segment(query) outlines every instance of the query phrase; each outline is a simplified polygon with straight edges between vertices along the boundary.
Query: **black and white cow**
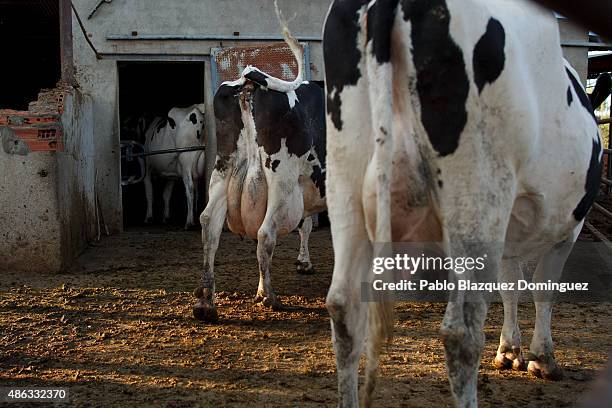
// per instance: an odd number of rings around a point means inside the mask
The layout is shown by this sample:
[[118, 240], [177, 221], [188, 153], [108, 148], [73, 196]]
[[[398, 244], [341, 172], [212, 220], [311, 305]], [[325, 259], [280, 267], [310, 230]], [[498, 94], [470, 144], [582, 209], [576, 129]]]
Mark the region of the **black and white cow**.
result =
[[234, 233], [256, 239], [260, 278], [255, 302], [260, 302], [265, 306], [275, 308], [280, 307], [280, 302], [273, 292], [270, 277], [270, 265], [277, 237], [289, 233], [299, 226], [301, 245], [297, 271], [308, 272], [313, 268], [309, 258], [307, 243], [312, 226], [312, 215], [325, 209], [325, 121], [324, 94], [322, 88], [315, 84], [302, 81], [303, 65], [300, 45], [285, 30], [285, 38], [298, 62], [298, 76], [293, 82], [287, 82], [270, 76], [250, 66], [244, 70], [240, 79], [222, 84], [214, 96], [217, 139], [217, 154], [215, 168], [211, 176], [208, 204], [200, 217], [204, 257], [204, 267], [201, 285], [193, 292], [198, 301], [193, 309], [194, 316], [199, 320], [214, 321], [218, 318], [214, 300], [214, 257], [225, 218], [230, 229]]
[[[146, 175], [144, 180], [147, 208], [145, 223], [150, 223], [153, 219], [153, 188], [152, 179], [154, 175], [167, 179], [163, 193], [164, 205], [164, 223], [170, 218], [170, 210], [169, 205], [175, 181], [180, 178], [184, 183], [187, 206], [187, 213], [185, 229], [194, 226], [194, 208], [198, 198], [198, 181], [204, 176], [205, 158], [204, 150], [187, 152], [146, 156]], [[184, 108], [171, 108], [166, 118], [156, 117], [150, 124], [145, 134], [145, 148], [147, 152], [161, 150], [199, 146], [204, 145], [205, 141], [204, 130], [204, 105], [200, 104]]]
[[[467, 279], [480, 282], [517, 281], [521, 275], [519, 261], [538, 259], [534, 282], [556, 281], [599, 188], [602, 153], [600, 137], [589, 100], [574, 70], [563, 60], [556, 21], [552, 14], [523, 0], [335, 0], [330, 9], [324, 31], [327, 104], [327, 194], [335, 257], [333, 277], [326, 301], [331, 317], [338, 373], [340, 406], [357, 407], [358, 364], [368, 330], [365, 402], [369, 406], [375, 382], [381, 343], [390, 336], [393, 327], [392, 302], [362, 302], [361, 283], [372, 281], [373, 242], [441, 242], [447, 257], [488, 256], [484, 270], [449, 274], [452, 280]], [[459, 407], [477, 406], [477, 374], [484, 342], [483, 327], [488, 306], [485, 294], [455, 291], [448, 305], [441, 329], [452, 396]], [[551, 302], [537, 301], [534, 333], [529, 352], [529, 372], [547, 378], [558, 378], [561, 373], [554, 360], [551, 332]], [[517, 291], [502, 293], [505, 315], [496, 361], [497, 366], [524, 368], [517, 317]]]

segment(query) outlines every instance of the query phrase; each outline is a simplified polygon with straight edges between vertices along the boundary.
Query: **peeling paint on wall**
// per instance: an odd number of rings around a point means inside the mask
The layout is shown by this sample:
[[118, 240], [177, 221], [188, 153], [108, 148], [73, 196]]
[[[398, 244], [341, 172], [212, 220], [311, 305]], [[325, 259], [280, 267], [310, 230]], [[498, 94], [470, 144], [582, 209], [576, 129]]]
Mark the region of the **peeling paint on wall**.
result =
[[6, 126], [0, 126], [0, 139], [4, 152], [8, 154], [15, 155], [22, 155], [24, 156], [30, 153], [30, 149], [26, 142], [16, 136], [13, 130]]

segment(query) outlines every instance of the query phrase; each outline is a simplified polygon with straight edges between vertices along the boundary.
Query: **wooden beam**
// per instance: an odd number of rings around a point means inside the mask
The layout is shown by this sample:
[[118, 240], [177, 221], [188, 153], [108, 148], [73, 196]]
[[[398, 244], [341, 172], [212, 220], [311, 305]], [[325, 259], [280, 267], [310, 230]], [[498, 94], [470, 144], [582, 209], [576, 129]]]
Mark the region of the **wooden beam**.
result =
[[605, 38], [612, 39], [612, 24], [610, 24], [610, 19], [612, 15], [612, 2], [608, 1], [594, 0], [532, 0], [562, 15]]
[[612, 54], [607, 55], [603, 55], [595, 57], [589, 57], [588, 62], [589, 76], [596, 79], [598, 75], [604, 72], [608, 72], [612, 71]]
[[602, 242], [610, 249], [612, 249], [612, 242], [609, 241], [607, 237], [598, 230], [591, 224], [587, 221], [585, 221], [584, 226], [589, 232]]
[[593, 208], [599, 211], [611, 219], [612, 219], [612, 212], [609, 211], [598, 203], [593, 203]]
[[69, 85], [74, 85], [75, 83], [74, 71], [73, 48], [72, 23], [72, 17], [71, 0], [59, 0], [60, 28], [60, 43], [61, 65], [61, 77], [64, 82]]

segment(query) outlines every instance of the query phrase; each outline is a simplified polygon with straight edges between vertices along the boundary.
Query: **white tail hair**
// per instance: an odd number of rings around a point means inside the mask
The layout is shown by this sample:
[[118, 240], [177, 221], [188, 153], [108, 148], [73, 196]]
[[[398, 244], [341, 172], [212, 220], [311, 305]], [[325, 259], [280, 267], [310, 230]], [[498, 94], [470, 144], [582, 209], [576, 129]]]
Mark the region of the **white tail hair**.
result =
[[372, 407], [373, 393], [376, 386], [381, 352], [384, 344], [391, 342], [393, 336], [394, 318], [394, 307], [393, 302], [386, 299], [380, 299], [369, 304], [368, 323], [368, 335], [366, 347], [366, 354], [365, 381], [363, 393], [362, 407]]
[[206, 107], [205, 103], [202, 103], [194, 105], [202, 114], [206, 113]]
[[288, 28], [288, 24], [279, 8], [276, 0], [275, 1], [275, 10], [285, 41], [289, 47], [293, 54], [298, 66], [298, 73], [296, 78], [292, 81], [287, 81], [268, 75], [257, 68], [250, 65], [244, 69], [239, 80], [232, 82], [233, 85], [243, 85], [245, 80], [249, 79], [253, 80], [253, 75], [247, 78], [247, 75], [257, 72], [263, 75], [263, 79], [259, 78], [256, 82], [268, 89], [286, 93], [295, 91], [303, 83], [304, 71], [304, 65], [303, 50], [298, 41], [293, 36]]
[[279, 8], [277, 0], [274, 1], [276, 13], [281, 29], [285, 42], [286, 42], [293, 54], [298, 66], [298, 72], [297, 76], [293, 82], [297, 84], [296, 88], [303, 82], [304, 72], [304, 66], [303, 49], [295, 37], [291, 33], [288, 27], [287, 21]]

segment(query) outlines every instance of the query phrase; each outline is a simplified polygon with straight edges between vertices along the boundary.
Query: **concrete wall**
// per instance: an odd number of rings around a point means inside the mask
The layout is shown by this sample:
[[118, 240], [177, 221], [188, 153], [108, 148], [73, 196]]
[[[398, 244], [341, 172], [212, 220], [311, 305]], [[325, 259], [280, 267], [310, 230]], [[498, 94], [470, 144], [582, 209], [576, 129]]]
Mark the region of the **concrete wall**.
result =
[[0, 148], [0, 236], [2, 240], [0, 247], [0, 270], [12, 269], [38, 271], [58, 271], [61, 267], [61, 227], [58, 216], [59, 208], [56, 189], [57, 181], [57, 165], [56, 154], [52, 152], [31, 153], [25, 156], [9, 154]]
[[116, 60], [97, 60], [91, 50], [85, 42], [82, 34], [79, 32], [74, 34], [75, 77], [80, 87], [91, 97], [93, 116], [93, 132], [94, 166], [96, 170], [96, 178], [95, 185], [99, 196], [100, 210], [111, 232], [115, 233], [120, 231], [122, 218], [121, 207], [120, 166], [118, 115], [118, 76]]
[[[178, 2], [170, 2], [163, 0], [115, 0], [109, 4], [103, 4], [89, 21], [87, 17], [100, 0], [72, 0], [86, 27], [89, 37], [103, 59], [97, 59], [85, 40], [77, 21], [73, 18], [74, 56], [77, 81], [85, 92], [91, 95], [93, 100], [95, 165], [98, 173], [97, 184], [101, 209], [111, 232], [119, 232], [122, 226], [118, 118], [118, 87], [117, 60], [160, 60], [165, 61], [192, 60], [205, 62], [205, 97], [208, 138], [207, 165], [211, 170], [216, 148], [214, 139], [210, 137], [214, 132], [214, 117], [212, 113], [212, 97], [210, 59], [210, 48], [260, 44], [280, 41], [247, 40], [249, 36], [281, 36], [274, 10], [273, 0], [182, 0]], [[296, 37], [320, 38], [325, 16], [331, 0], [279, 0], [279, 5], [290, 22], [290, 28]], [[324, 74], [321, 41], [305, 41], [310, 44], [311, 80], [323, 80]], [[229, 36], [231, 40], [146, 40], [150, 35], [217, 36]], [[130, 40], [116, 40], [119, 36], [130, 37]]]
[[91, 97], [76, 91], [68, 94], [64, 100], [64, 112], [62, 116], [62, 124], [64, 131], [64, 150], [57, 153], [57, 199], [59, 204], [58, 213], [62, 246], [61, 251], [62, 266], [66, 266], [86, 247], [87, 243], [96, 237], [95, 188], [95, 170], [94, 165], [95, 153], [93, 139], [93, 110]]
[[[250, 36], [280, 36], [280, 30], [274, 11], [273, 0], [182, 0], [178, 2], [170, 2], [163, 0], [115, 0], [110, 4], [104, 4], [90, 20], [84, 19], [100, 0], [77, 0], [72, 2], [83, 19], [91, 40], [100, 53], [109, 53], [120, 54], [109, 57], [115, 59], [136, 54], [142, 56], [146, 54], [164, 55], [169, 57], [208, 56], [212, 47], [256, 44], [262, 42], [245, 40]], [[321, 37], [324, 19], [331, 0], [279, 0], [279, 6], [290, 21], [290, 27], [295, 37]], [[314, 80], [323, 80], [322, 52], [320, 42], [314, 41], [311, 45], [311, 61], [314, 65], [312, 72]], [[229, 36], [230, 40], [191, 41], [187, 40], [146, 40], [147, 36], [156, 35], [207, 36]], [[94, 66], [84, 53], [88, 51], [79, 46], [75, 56], [75, 61], [78, 66], [88, 69]], [[73, 24], [74, 40], [82, 44], [83, 36], [74, 20]], [[120, 36], [128, 37], [132, 40], [115, 40]]]
[[[7, 153], [4, 148], [0, 149], [0, 270], [12, 269], [39, 272], [56, 272], [69, 265], [95, 235], [93, 149], [92, 145], [93, 113], [90, 98], [74, 90], [68, 90], [64, 95], [64, 111], [61, 118], [64, 138], [64, 152], [30, 152], [23, 155]], [[2, 134], [3, 140], [13, 132], [3, 129]]]
[[[565, 45], [563, 48], [563, 53], [565, 57], [576, 70], [577, 71], [584, 86], [586, 86], [588, 67], [588, 48], [586, 47], [573, 45]], [[585, 43], [589, 40], [587, 30], [576, 25], [564, 18], [560, 18], [558, 21], [562, 44], [568, 44]]]

